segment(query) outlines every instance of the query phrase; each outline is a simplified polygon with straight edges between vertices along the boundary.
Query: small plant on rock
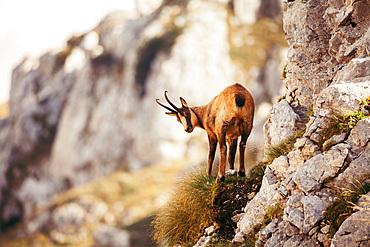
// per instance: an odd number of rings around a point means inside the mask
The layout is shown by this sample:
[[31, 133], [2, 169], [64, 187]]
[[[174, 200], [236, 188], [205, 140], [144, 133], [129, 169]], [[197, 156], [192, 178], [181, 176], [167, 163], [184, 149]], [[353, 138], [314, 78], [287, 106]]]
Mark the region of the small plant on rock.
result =
[[366, 182], [362, 184], [359, 181], [359, 185], [357, 190], [352, 190], [345, 188], [336, 188], [332, 190], [336, 198], [334, 202], [329, 206], [325, 212], [324, 217], [325, 215], [324, 222], [328, 225], [330, 225], [329, 234], [332, 238], [344, 221], [346, 219], [353, 213], [353, 208], [355, 204], [361, 196], [369, 192], [370, 190], [370, 183]]
[[330, 117], [326, 125], [322, 130], [320, 134], [321, 134], [322, 138], [321, 139], [317, 144], [321, 149], [321, 150], [325, 151], [329, 149], [330, 145], [326, 145], [326, 147], [324, 147], [324, 143], [329, 140], [329, 139], [335, 135], [339, 135], [343, 133], [346, 133], [346, 139], [350, 133], [350, 132], [356, 125], [359, 121], [368, 117], [363, 111], [359, 110], [358, 111], [351, 113], [347, 114], [337, 113]]

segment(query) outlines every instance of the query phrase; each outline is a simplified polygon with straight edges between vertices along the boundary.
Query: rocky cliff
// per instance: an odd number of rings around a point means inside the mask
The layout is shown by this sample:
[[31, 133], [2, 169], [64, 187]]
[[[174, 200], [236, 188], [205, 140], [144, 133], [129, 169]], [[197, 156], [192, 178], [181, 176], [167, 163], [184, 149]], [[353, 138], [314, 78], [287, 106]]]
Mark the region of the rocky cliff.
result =
[[7, 118], [0, 121], [0, 227], [4, 230], [21, 221], [26, 222], [34, 217], [40, 207], [47, 205], [57, 193], [119, 170], [137, 170], [164, 160], [168, 161], [186, 158], [193, 164], [204, 162], [207, 150], [206, 135], [201, 131], [188, 136], [177, 123], [163, 114], [163, 110], [155, 104], [155, 99], [163, 96], [164, 90], [168, 90], [171, 98], [185, 97], [190, 105], [205, 104], [227, 86], [236, 82], [242, 83], [250, 89], [257, 102], [257, 114], [254, 132], [250, 138], [251, 149], [258, 150], [261, 145], [262, 124], [266, 119], [265, 111], [280, 93], [281, 85], [279, 80], [286, 49], [281, 27], [281, 5], [276, 1], [223, 1], [186, 0], [182, 1], [164, 1], [152, 6], [151, 14], [138, 16], [129, 13], [117, 12], [110, 14], [93, 30], [70, 38], [64, 48], [49, 52], [38, 58], [25, 58], [13, 71], [9, 104], [10, 112]]
[[[285, 99], [274, 105], [271, 111], [271, 116], [265, 125], [266, 143], [276, 148], [294, 133], [301, 131], [293, 140], [294, 145], [290, 148], [283, 146], [285, 154], [279, 155], [267, 166], [260, 191], [246, 206], [239, 222], [234, 241], [243, 242], [246, 235], [255, 233], [256, 226], [262, 223], [264, 217], [274, 205], [281, 207], [281, 216], [274, 219], [263, 229], [257, 232], [258, 239], [256, 246], [370, 246], [370, 228], [369, 193], [348, 203], [346, 207], [337, 207], [343, 200], [343, 193], [350, 194], [360, 190], [362, 195], [369, 191], [370, 167], [370, 122], [368, 105], [370, 98], [370, 1], [342, 1], [298, 0], [284, 2], [284, 28], [289, 45], [288, 62], [284, 70], [283, 79], [286, 90]], [[346, 214], [348, 218], [342, 218], [343, 224], [339, 219]], [[337, 210], [337, 214], [330, 214]], [[304, 121], [305, 116], [310, 117]]]

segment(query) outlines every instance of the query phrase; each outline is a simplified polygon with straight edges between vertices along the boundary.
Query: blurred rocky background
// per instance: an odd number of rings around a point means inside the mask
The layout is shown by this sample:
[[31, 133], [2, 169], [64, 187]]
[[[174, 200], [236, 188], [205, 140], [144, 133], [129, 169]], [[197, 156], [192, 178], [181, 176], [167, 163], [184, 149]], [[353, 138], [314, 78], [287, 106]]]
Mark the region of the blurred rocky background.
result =
[[227, 86], [237, 82], [244, 85], [251, 91], [256, 103], [256, 114], [253, 131], [247, 143], [247, 164], [252, 167], [263, 154], [263, 125], [269, 116], [271, 106], [284, 94], [281, 79], [287, 47], [282, 26], [282, 3], [278, 0], [249, 1], [245, 0], [176, 0], [154, 1], [136, 0], [136, 11], [130, 12], [117, 11], [109, 14], [93, 29], [71, 37], [59, 50], [47, 52], [36, 58], [26, 58], [13, 69], [9, 102], [0, 105], [0, 208], [1, 246], [150, 246], [147, 230], [151, 218], [157, 207], [163, 204], [173, 181], [187, 169], [206, 162], [208, 147], [206, 133], [200, 129], [188, 135], [177, 122], [164, 114], [163, 110], [155, 102], [156, 97], [162, 99], [164, 90], [168, 90], [171, 98], [174, 102], [182, 95], [190, 105], [204, 105]]

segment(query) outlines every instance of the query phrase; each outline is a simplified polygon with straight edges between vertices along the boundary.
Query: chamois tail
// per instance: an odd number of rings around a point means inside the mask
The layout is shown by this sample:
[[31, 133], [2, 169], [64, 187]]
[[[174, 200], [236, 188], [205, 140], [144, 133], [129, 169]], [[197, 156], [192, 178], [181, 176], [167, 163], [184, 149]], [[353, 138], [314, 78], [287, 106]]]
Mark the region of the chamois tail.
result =
[[245, 100], [246, 100], [244, 95], [241, 93], [237, 93], [235, 96], [235, 102], [238, 107], [243, 107], [245, 104]]

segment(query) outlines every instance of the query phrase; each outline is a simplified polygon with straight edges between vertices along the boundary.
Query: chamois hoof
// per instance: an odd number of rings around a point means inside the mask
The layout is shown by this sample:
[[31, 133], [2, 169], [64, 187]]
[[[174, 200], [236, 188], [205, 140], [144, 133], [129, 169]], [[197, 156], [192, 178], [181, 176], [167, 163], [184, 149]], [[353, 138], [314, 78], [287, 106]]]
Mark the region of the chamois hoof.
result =
[[225, 176], [220, 176], [222, 177], [218, 176], [217, 175], [216, 183], [219, 183], [225, 181]]
[[246, 176], [245, 171], [238, 171], [238, 176], [243, 177], [245, 177]]

